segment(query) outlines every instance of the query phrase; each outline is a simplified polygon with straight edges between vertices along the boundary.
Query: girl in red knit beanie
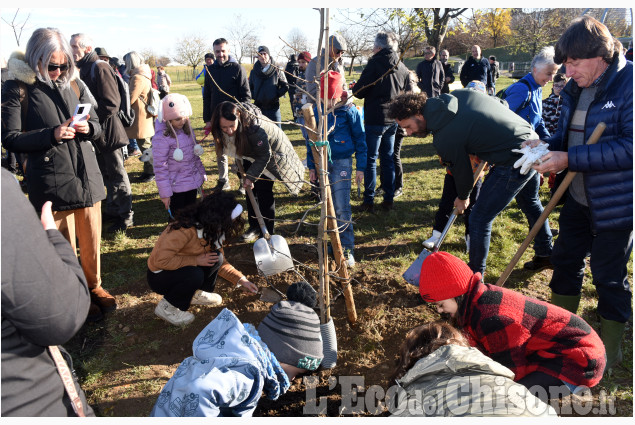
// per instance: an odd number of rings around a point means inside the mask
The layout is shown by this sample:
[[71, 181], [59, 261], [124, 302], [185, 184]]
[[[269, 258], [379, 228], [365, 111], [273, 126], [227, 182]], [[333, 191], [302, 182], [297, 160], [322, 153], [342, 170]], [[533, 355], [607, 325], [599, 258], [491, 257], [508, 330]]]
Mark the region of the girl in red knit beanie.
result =
[[446, 252], [437, 252], [428, 256], [422, 264], [419, 289], [423, 300], [436, 304], [438, 312], [449, 314], [454, 325], [461, 329], [472, 345], [490, 357], [515, 372], [515, 380], [528, 388], [543, 401], [573, 392], [583, 386], [593, 387], [601, 380], [606, 362], [605, 348], [599, 336], [582, 318], [562, 308], [524, 295], [515, 291], [484, 283], [479, 272], [474, 274], [465, 262]]

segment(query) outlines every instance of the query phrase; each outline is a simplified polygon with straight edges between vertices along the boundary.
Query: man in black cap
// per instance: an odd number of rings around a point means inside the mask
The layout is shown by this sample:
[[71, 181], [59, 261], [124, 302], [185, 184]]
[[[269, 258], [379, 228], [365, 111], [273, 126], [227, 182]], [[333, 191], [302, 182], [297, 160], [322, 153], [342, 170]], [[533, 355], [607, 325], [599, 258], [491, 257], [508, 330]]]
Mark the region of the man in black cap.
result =
[[105, 49], [105, 48], [100, 47], [96, 47], [95, 50], [95, 52], [99, 58], [99, 59], [103, 60], [107, 62], [109, 61], [110, 57]]
[[279, 100], [289, 89], [289, 85], [283, 72], [277, 67], [273, 63], [269, 50], [266, 46], [259, 46], [257, 51], [258, 55], [258, 60], [254, 65], [249, 77], [249, 84], [250, 90], [253, 95], [254, 103], [262, 112], [264, 116], [275, 122], [281, 129], [281, 116]]

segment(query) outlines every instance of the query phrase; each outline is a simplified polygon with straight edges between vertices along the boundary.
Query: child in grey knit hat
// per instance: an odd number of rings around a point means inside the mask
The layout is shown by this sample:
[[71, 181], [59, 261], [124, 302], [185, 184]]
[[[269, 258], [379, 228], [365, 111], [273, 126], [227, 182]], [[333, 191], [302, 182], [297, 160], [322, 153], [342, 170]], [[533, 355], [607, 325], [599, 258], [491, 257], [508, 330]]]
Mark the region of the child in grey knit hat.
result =
[[290, 286], [287, 291], [287, 297], [290, 301], [282, 301], [273, 306], [270, 312], [260, 324], [257, 329], [262, 341], [269, 347], [291, 379], [296, 375], [308, 370], [316, 370], [323, 359], [323, 343], [320, 331], [320, 323], [319, 318], [313, 309], [316, 303], [316, 296], [315, 291], [308, 283], [301, 281]]
[[230, 310], [225, 309], [200, 332], [193, 344], [193, 355], [184, 360], [164, 387], [152, 411], [150, 416], [251, 416], [263, 392], [270, 399], [275, 400], [289, 389], [290, 382], [297, 374], [318, 368], [323, 358], [323, 350], [319, 319], [313, 308], [315, 304], [315, 291], [307, 282], [292, 284], [287, 291], [287, 301], [282, 301], [272, 307], [270, 312], [256, 329], [253, 325], [241, 323]]

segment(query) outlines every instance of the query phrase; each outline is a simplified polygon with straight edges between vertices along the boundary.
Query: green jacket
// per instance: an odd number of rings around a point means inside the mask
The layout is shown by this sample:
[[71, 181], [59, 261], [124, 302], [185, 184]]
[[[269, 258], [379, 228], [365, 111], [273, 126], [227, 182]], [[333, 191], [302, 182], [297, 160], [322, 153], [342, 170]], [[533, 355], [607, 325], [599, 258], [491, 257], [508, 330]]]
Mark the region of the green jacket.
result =
[[474, 154], [491, 165], [512, 166], [521, 155], [510, 150], [519, 149], [523, 141], [539, 138], [530, 125], [496, 98], [468, 89], [461, 89], [427, 100], [423, 110], [423, 116], [426, 121], [427, 128], [433, 135], [433, 144], [437, 152], [454, 176], [458, 197], [464, 200], [468, 198], [473, 187], [473, 173], [469, 155]]
[[543, 416], [557, 417], [554, 409], [529, 393], [526, 387], [513, 381], [514, 372], [483, 354], [477, 348], [454, 345], [445, 345], [415, 363], [397, 383], [405, 390], [407, 403], [401, 400], [393, 412], [394, 416]]

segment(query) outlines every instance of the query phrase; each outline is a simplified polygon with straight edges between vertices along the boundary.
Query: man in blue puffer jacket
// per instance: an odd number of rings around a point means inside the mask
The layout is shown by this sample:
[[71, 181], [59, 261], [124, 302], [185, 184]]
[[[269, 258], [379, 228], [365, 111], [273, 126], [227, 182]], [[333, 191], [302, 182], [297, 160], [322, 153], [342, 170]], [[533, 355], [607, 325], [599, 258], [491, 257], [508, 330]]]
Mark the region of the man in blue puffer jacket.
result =
[[[590, 265], [599, 300], [597, 309], [601, 319], [601, 337], [606, 347], [607, 359], [607, 370], [621, 362], [621, 341], [625, 326], [632, 313], [627, 266], [632, 251], [633, 207], [633, 156], [633, 63], [625, 60], [607, 28], [595, 19], [585, 16], [575, 20], [556, 43], [555, 62], [566, 65], [566, 76], [572, 78], [562, 92], [563, 108], [556, 133], [548, 140], [551, 152], [541, 158], [543, 163], [533, 168], [540, 173], [559, 172], [567, 168], [578, 173], [570, 185], [567, 198], [560, 214], [560, 234], [555, 244], [551, 259], [555, 269], [550, 284], [552, 291], [552, 303], [576, 313], [580, 299], [585, 267], [585, 257], [591, 256]], [[596, 145], [586, 146], [586, 142], [599, 122], [606, 122], [606, 129]]]

